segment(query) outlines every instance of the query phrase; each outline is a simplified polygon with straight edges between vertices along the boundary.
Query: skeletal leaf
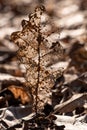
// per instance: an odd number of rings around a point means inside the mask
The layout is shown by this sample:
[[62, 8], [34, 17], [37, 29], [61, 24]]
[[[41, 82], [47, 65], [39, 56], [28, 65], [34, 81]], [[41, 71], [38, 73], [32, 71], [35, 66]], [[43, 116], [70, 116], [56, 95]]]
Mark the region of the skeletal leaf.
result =
[[[11, 38], [13, 42], [17, 44], [19, 48], [17, 54], [18, 52], [18, 57], [21, 63], [25, 65], [26, 69], [25, 79], [29, 86], [30, 87], [32, 88], [32, 93], [35, 100], [35, 93], [37, 85], [38, 83], [38, 99], [40, 100], [38, 104], [39, 108], [41, 105], [42, 107], [45, 102], [51, 102], [51, 100], [50, 96], [46, 97], [46, 93], [48, 95], [51, 91], [51, 89], [55, 83], [56, 80], [60, 74], [61, 74], [59, 70], [56, 70], [51, 67], [55, 62], [56, 61], [58, 61], [60, 56], [63, 52], [63, 50], [59, 42], [59, 41], [50, 42], [43, 34], [42, 30], [42, 25], [41, 18], [42, 14], [45, 10], [45, 7], [43, 7], [45, 6], [37, 7], [34, 12], [29, 15], [29, 21], [23, 20], [22, 23], [22, 30], [17, 32], [12, 33]], [[38, 79], [39, 77], [39, 81]]]

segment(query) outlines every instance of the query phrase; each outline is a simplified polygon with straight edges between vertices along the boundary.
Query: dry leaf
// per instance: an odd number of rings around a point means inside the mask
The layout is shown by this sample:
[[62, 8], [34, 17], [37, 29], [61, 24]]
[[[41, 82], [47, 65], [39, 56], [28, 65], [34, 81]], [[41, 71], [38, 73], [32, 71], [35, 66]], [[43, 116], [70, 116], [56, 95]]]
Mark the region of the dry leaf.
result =
[[[54, 61], [58, 61], [60, 56], [63, 52], [63, 50], [59, 42], [59, 41], [50, 42], [42, 31], [42, 27], [41, 18], [42, 14], [45, 9], [45, 7], [43, 6], [36, 8], [34, 13], [31, 13], [29, 16], [29, 21], [23, 20], [22, 23], [22, 31], [14, 32], [11, 36], [12, 41], [17, 44], [19, 48], [17, 54], [18, 52], [18, 57], [21, 63], [25, 65], [26, 69], [26, 73], [25, 77], [28, 84], [32, 89], [32, 93], [34, 97], [34, 99], [37, 92], [37, 88], [38, 90], [38, 97], [41, 102], [39, 103], [39, 107], [42, 106], [41, 103], [42, 101], [42, 104], [46, 102], [51, 102], [50, 95], [47, 94], [49, 94], [51, 89], [55, 83], [56, 80], [61, 73], [58, 69], [56, 70], [50, 66], [56, 62]], [[43, 88], [45, 90], [45, 94], [43, 90]], [[43, 92], [43, 96], [42, 94]], [[46, 96], [47, 95], [49, 96]]]

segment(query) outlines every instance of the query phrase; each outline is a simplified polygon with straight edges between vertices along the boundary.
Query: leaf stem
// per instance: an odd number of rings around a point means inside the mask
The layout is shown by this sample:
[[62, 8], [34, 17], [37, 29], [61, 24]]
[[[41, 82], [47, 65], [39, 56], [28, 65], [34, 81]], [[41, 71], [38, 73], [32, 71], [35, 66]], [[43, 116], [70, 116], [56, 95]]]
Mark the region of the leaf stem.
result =
[[37, 69], [38, 73], [37, 79], [36, 92], [36, 101], [35, 108], [36, 114], [37, 116], [38, 108], [38, 92], [40, 80], [40, 49], [41, 39], [41, 35], [39, 31], [37, 39], [38, 43], [38, 49], [37, 47], [38, 56], [38, 71]]

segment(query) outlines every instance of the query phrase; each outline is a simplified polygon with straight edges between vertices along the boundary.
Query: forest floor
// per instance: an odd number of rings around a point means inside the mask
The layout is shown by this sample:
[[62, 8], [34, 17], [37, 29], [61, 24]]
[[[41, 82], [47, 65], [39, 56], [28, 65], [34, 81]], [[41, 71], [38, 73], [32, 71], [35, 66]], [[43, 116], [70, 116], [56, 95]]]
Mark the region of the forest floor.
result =
[[[45, 0], [16, 0], [0, 0], [0, 58], [0, 129], [3, 130], [74, 130], [87, 130], [87, 0], [50, 0], [50, 2]], [[28, 15], [34, 11], [34, 8], [38, 5], [39, 7], [42, 3], [46, 9], [43, 19], [44, 22], [44, 17], [46, 17], [48, 26], [45, 27], [51, 32], [58, 31], [51, 36], [56, 37], [63, 49], [63, 55], [56, 62], [52, 62], [52, 66], [53, 66], [59, 70], [61, 74], [57, 78], [54, 84], [49, 93], [46, 93], [48, 87], [50, 87], [50, 83], [42, 90], [40, 95], [43, 100], [43, 95], [48, 96], [51, 94], [51, 104], [46, 103], [44, 98], [44, 107], [41, 111], [36, 114], [32, 111], [31, 101], [31, 96], [26, 89], [25, 86], [26, 78], [25, 80], [24, 75], [26, 75], [26, 71], [23, 65], [18, 63], [17, 55], [17, 51], [18, 47], [13, 43], [10, 36], [13, 32], [21, 30], [21, 21], [24, 19], [29, 20]], [[63, 72], [62, 69], [60, 69], [63, 68]]]

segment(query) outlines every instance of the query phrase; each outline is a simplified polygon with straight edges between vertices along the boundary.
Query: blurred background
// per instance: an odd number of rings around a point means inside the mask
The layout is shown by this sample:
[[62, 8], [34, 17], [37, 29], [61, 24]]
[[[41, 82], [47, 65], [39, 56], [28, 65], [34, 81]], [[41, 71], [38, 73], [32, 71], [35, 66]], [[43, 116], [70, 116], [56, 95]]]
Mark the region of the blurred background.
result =
[[[66, 56], [63, 60], [67, 62], [67, 63], [63, 65], [66, 66], [65, 69], [68, 66], [72, 67], [74, 73], [79, 73], [87, 71], [87, 27], [87, 0], [11, 0], [0, 0], [0, 62], [1, 64], [6, 63], [14, 65], [13, 66], [17, 64], [15, 63], [13, 64], [10, 62], [16, 53], [15, 53], [17, 48], [15, 46], [10, 40], [10, 36], [12, 32], [19, 30], [21, 30], [21, 21], [24, 19], [28, 20], [28, 14], [32, 12], [37, 5], [39, 5], [43, 4], [46, 8], [46, 14], [48, 17], [48, 21], [54, 22], [54, 26], [53, 24], [52, 29], [55, 28], [60, 28], [61, 31], [60, 36], [60, 40], [63, 47], [65, 51]], [[4, 71], [6, 70], [2, 69], [3, 66], [1, 65], [1, 67], [0, 72]]]
[[[39, 5], [44, 5], [46, 9], [45, 15], [47, 18], [48, 23], [50, 28], [51, 28], [51, 32], [59, 28], [60, 30], [59, 40], [62, 46], [64, 51], [64, 55], [60, 62], [58, 60], [58, 64], [55, 65], [58, 67], [63, 67], [65, 70], [62, 76], [59, 80], [58, 83], [54, 89], [59, 89], [56, 94], [54, 93], [53, 101], [54, 105], [58, 104], [68, 99], [70, 99], [71, 95], [71, 90], [73, 94], [76, 93], [83, 93], [87, 92], [87, 0], [0, 0], [0, 90], [2, 90], [5, 88], [9, 87], [10, 85], [19, 86], [23, 86], [22, 82], [25, 82], [24, 76], [25, 70], [22, 66], [18, 64], [17, 55], [16, 50], [17, 52], [17, 46], [11, 41], [10, 37], [11, 33], [22, 29], [21, 25], [21, 21], [24, 19], [29, 20], [28, 15], [32, 12], [33, 12], [35, 7]], [[0, 104], [0, 108], [6, 106], [6, 101], [3, 105]], [[86, 111], [87, 109], [87, 102], [86, 104]], [[84, 111], [79, 111], [79, 115], [80, 113]], [[58, 32], [54, 33], [56, 34], [57, 33], [58, 35]], [[54, 24], [49, 24], [52, 23]]]

